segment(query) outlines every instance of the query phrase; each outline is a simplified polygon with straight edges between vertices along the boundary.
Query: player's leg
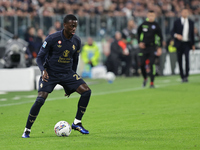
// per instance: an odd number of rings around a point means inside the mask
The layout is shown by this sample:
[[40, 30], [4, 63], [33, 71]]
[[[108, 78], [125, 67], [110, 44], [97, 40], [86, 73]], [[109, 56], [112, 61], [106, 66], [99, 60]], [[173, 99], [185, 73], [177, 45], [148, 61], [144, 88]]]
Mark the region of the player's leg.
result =
[[142, 75], [144, 80], [142, 86], [145, 87], [147, 82], [147, 75], [145, 66], [145, 62], [147, 58], [147, 55], [143, 52], [142, 51], [138, 54], [139, 58], [139, 67], [140, 65]]
[[31, 129], [32, 126], [36, 119], [38, 114], [39, 114], [40, 109], [43, 105], [48, 95], [48, 93], [46, 92], [38, 92], [38, 95], [35, 102], [32, 106], [30, 110], [30, 112], [27, 120], [26, 127], [22, 136], [24, 138], [30, 137], [29, 136]]
[[74, 121], [72, 125], [72, 129], [78, 130], [80, 132], [84, 134], [89, 134], [89, 131], [85, 129], [82, 125], [81, 121], [83, 116], [85, 112], [90, 99], [91, 93], [91, 91], [87, 84], [83, 84], [81, 85], [77, 88], [76, 92], [80, 94], [81, 96], [79, 100], [78, 105], [76, 116]]
[[75, 91], [81, 95], [80, 99], [79, 99], [77, 111], [75, 119], [72, 125], [72, 129], [73, 129], [77, 130], [83, 134], [89, 134], [88, 130], [84, 129], [81, 122], [83, 116], [85, 112], [90, 99], [91, 91], [87, 84], [86, 84], [80, 76], [73, 71], [71, 71], [60, 79], [63, 82], [59, 83], [63, 86], [66, 93], [66, 95], [70, 95], [71, 93], [75, 92]]
[[38, 115], [40, 110], [44, 103], [48, 95], [49, 92], [50, 94], [56, 85], [58, 81], [57, 81], [55, 77], [51, 76], [50, 75], [51, 80], [48, 79], [48, 82], [43, 81], [42, 78], [40, 78], [39, 85], [38, 95], [35, 102], [32, 106], [30, 110], [26, 124], [26, 126], [24, 132], [22, 136], [24, 138], [28, 138], [31, 130], [31, 128]]
[[150, 68], [150, 80], [151, 80], [150, 84], [150, 88], [154, 88], [154, 81], [156, 73], [155, 58], [156, 58], [155, 53], [153, 50], [149, 56], [149, 58], [150, 64], [149, 62]]
[[182, 80], [183, 83], [184, 81], [184, 77], [182, 63], [182, 57], [183, 53], [182, 50], [183, 52], [182, 47], [178, 48], [177, 49], [177, 58], [179, 66], [180, 75]]
[[188, 45], [190, 44], [184, 44], [186, 45], [185, 48], [184, 52], [185, 58], [185, 71], [184, 82], [188, 82], [189, 70], [189, 55], [190, 47]]

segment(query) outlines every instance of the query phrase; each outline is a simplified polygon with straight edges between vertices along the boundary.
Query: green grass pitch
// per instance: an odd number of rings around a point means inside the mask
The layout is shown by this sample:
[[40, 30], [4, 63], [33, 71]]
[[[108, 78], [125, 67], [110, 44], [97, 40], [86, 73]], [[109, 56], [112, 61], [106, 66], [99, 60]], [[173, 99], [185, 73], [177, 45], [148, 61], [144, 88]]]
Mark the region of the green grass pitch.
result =
[[86, 112], [82, 120], [84, 127], [90, 131], [90, 135], [83, 135], [77, 131], [73, 130], [69, 137], [57, 137], [54, 132], [54, 126], [58, 121], [63, 120], [72, 123], [76, 113], [79, 95], [75, 93], [68, 98], [64, 97], [64, 90], [55, 90], [49, 96], [41, 110], [39, 115], [32, 128], [31, 138], [25, 139], [21, 138], [29, 111], [37, 95], [37, 91], [25, 92], [11, 92], [0, 95], [0, 150], [56, 150], [60, 149], [75, 150], [124, 150], [128, 149], [133, 150], [173, 150], [200, 149], [200, 79], [199, 75], [190, 75], [188, 83], [181, 83], [178, 76], [156, 77], [155, 83], [156, 89], [150, 89], [148, 84], [146, 88], [141, 87], [142, 81], [142, 77], [126, 78], [121, 77], [116, 79], [111, 85], [104, 80], [86, 80], [92, 90], [92, 95]]

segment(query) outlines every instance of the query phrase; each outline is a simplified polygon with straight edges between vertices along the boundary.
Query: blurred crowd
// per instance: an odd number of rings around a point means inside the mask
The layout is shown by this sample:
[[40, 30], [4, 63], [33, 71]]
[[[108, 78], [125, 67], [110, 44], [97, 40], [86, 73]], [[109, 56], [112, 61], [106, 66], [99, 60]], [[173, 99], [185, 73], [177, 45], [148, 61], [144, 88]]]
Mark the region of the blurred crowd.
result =
[[[127, 55], [120, 51], [121, 57], [117, 58], [111, 54], [114, 50], [116, 41], [125, 40], [123, 32], [126, 28], [132, 30], [135, 36], [137, 27], [146, 16], [148, 10], [154, 10], [158, 16], [166, 16], [165, 20], [160, 22], [164, 23], [164, 34], [166, 37], [163, 45], [166, 49], [169, 52], [174, 49], [173, 45], [173, 41], [169, 35], [171, 28], [171, 22], [173, 22], [173, 17], [178, 17], [181, 10], [186, 7], [189, 11], [191, 16], [200, 15], [200, 0], [0, 0], [0, 15], [6, 16], [4, 22], [5, 29], [13, 34], [14, 32], [13, 24], [16, 26], [14, 19], [10, 19], [15, 15], [19, 16], [17, 23], [18, 30], [16, 34], [27, 42], [27, 48], [25, 54], [26, 66], [36, 65], [35, 59], [44, 40], [48, 34], [51, 34], [62, 29], [62, 20], [57, 18], [55, 20], [53, 16], [60, 16], [71, 13], [77, 15], [79, 18], [79, 30], [78, 35], [81, 37], [85, 37], [90, 36], [94, 38], [100, 35], [102, 30], [108, 35], [107, 39], [104, 37], [107, 42], [103, 44], [103, 52], [102, 61], [106, 64], [108, 69], [112, 61], [108, 62], [105, 58], [111, 58], [116, 66], [113, 71], [116, 75], [120, 72], [121, 74], [130, 74], [130, 72], [125, 72], [123, 68], [134, 68], [136, 75], [138, 68], [136, 55], [138, 47], [136, 38], [134, 35], [132, 40], [133, 48], [129, 55], [131, 56], [132, 60], [129, 59]], [[95, 42], [90, 42], [96, 39], [88, 38], [89, 41], [83, 40], [83, 51], [95, 57], [90, 59], [82, 58], [89, 67], [89, 68], [98, 64], [99, 55], [96, 52], [97, 50]], [[200, 48], [200, 35], [198, 29], [198, 22], [195, 28], [195, 34], [196, 48]], [[30, 21], [26, 21], [20, 18], [26, 18], [23, 16], [30, 16]], [[43, 22], [35, 16], [45, 16]], [[98, 15], [101, 15], [100, 20], [93, 19], [93, 17]], [[116, 59], [119, 59], [119, 64], [115, 63]], [[87, 51], [88, 47], [93, 50], [95, 51]], [[129, 25], [128, 20], [134, 20]], [[94, 63], [91, 61], [95, 58], [97, 58]], [[31, 22], [28, 26], [25, 22]], [[120, 65], [122, 66], [120, 71], [118, 69]], [[167, 17], [170, 17], [169, 21]], [[127, 64], [131, 64], [128, 67]], [[15, 50], [16, 46], [14, 46]]]
[[121, 16], [134, 17], [145, 17], [148, 10], [150, 9], [155, 11], [158, 16], [162, 16], [163, 15], [168, 17], [172, 17], [177, 16], [181, 9], [185, 7], [188, 8], [191, 14], [196, 15], [200, 14], [200, 0], [0, 0], [0, 15], [13, 16], [13, 15], [24, 16], [28, 15], [35, 16], [39, 15], [48, 16], [59, 15], [72, 13], [80, 16], [95, 15]]

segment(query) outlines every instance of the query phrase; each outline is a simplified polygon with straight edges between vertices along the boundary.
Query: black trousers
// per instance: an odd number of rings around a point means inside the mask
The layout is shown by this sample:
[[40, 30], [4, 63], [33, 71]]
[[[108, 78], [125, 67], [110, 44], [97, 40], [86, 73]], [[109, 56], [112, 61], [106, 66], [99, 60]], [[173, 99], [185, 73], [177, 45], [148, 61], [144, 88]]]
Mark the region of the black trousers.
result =
[[[191, 46], [189, 42], [182, 42], [181, 44], [177, 49], [177, 58], [179, 66], [180, 75], [182, 79], [187, 78], [189, 75], [189, 52], [191, 48]], [[182, 56], [185, 55], [185, 72], [183, 72], [183, 66], [182, 61], [183, 63]]]
[[154, 46], [150, 46], [148, 47], [144, 48], [146, 49], [140, 49], [139, 58], [141, 71], [142, 71], [143, 78], [145, 79], [147, 78], [146, 65], [146, 61], [148, 58], [149, 62], [150, 72], [150, 76], [151, 82], [154, 82], [155, 74], [156, 74], [155, 61], [156, 57], [155, 53], [156, 51], [156, 47]]

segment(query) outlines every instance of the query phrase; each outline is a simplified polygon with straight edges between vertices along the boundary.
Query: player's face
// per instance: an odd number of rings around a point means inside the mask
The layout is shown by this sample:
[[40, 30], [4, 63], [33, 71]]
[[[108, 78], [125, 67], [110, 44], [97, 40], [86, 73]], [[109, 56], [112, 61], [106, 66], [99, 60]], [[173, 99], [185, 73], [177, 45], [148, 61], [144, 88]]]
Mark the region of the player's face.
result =
[[156, 17], [156, 16], [154, 12], [149, 12], [147, 15], [148, 20], [149, 18], [149, 22], [154, 22]]
[[77, 27], [77, 22], [78, 24], [77, 20], [70, 20], [66, 23], [64, 23], [64, 28], [67, 35], [70, 36], [74, 35]]

